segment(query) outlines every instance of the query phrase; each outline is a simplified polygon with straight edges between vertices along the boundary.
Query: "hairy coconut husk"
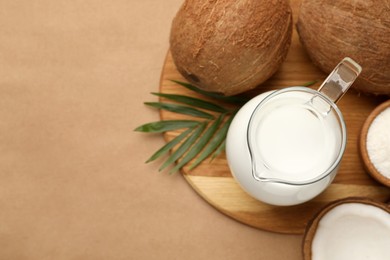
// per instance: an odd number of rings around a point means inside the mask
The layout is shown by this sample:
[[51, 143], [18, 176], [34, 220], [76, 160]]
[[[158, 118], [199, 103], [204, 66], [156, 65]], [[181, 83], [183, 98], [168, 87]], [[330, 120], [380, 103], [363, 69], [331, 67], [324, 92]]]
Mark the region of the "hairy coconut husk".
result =
[[200, 88], [209, 91], [219, 92], [228, 95], [234, 95], [254, 88], [274, 74], [286, 57], [291, 40], [292, 28], [292, 13], [287, 0], [186, 0], [173, 20], [170, 37], [170, 46], [173, 59], [178, 71], [189, 81]]
[[297, 28], [302, 43], [314, 64], [326, 73], [330, 73], [336, 64], [342, 59], [347, 56], [352, 58], [362, 66], [363, 70], [356, 82], [354, 83], [354, 87], [363, 92], [377, 94], [390, 94], [390, 0], [356, 0], [352, 1], [328, 0], [304, 0], [301, 5]]

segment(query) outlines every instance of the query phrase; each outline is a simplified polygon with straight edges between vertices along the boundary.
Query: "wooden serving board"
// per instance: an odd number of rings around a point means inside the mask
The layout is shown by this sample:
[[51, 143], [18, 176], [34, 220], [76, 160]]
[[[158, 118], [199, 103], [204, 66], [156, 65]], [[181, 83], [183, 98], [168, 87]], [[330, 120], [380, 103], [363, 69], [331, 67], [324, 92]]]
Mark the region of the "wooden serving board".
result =
[[[360, 132], [365, 119], [374, 108], [387, 98], [361, 95], [352, 88], [338, 104], [346, 120], [348, 138], [346, 150], [338, 173], [332, 184], [320, 195], [311, 201], [297, 206], [281, 207], [267, 205], [254, 199], [242, 190], [232, 177], [224, 153], [212, 161], [207, 160], [191, 171], [186, 167], [182, 170], [182, 174], [191, 186], [197, 193], [218, 210], [238, 221], [263, 230], [289, 234], [303, 234], [306, 225], [313, 215], [327, 204], [335, 200], [355, 196], [362, 196], [381, 201], [387, 201], [390, 196], [390, 189], [374, 181], [365, 171], [359, 154], [358, 143]], [[296, 86], [314, 80], [319, 80], [313, 88], [317, 88], [327, 76], [312, 64], [299, 41], [295, 28], [294, 30], [292, 42], [287, 59], [277, 73], [269, 80], [250, 93], [253, 96], [269, 90], [283, 88], [289, 86]], [[162, 70], [160, 86], [160, 92], [197, 96], [198, 95], [172, 82], [171, 80], [186, 81], [176, 69], [169, 51]], [[187, 117], [165, 111], [160, 111], [161, 120], [182, 119]], [[295, 19], [298, 13], [299, 1], [291, 1]], [[167, 141], [177, 136], [178, 132], [174, 131], [163, 134]]]

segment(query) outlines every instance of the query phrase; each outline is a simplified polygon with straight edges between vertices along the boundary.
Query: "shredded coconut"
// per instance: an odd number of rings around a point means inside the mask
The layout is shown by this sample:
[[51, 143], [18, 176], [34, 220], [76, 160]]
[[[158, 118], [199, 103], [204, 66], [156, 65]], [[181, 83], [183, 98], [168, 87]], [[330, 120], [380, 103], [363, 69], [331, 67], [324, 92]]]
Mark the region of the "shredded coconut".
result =
[[368, 131], [367, 138], [367, 151], [370, 159], [372, 163], [378, 171], [380, 173], [384, 176], [390, 179], [390, 108], [387, 108], [378, 115], [373, 121]]

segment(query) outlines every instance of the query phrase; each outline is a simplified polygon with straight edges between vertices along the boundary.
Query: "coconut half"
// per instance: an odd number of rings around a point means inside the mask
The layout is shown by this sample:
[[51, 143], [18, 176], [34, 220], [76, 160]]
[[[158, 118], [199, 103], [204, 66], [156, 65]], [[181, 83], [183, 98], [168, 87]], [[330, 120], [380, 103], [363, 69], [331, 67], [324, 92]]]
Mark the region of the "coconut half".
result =
[[351, 259], [358, 260], [386, 260], [390, 259], [390, 253], [389, 249], [390, 243], [390, 206], [382, 203], [373, 201], [365, 198], [348, 198], [331, 203], [318, 214], [309, 224], [306, 230], [303, 242], [303, 254], [305, 260], [347, 260]]

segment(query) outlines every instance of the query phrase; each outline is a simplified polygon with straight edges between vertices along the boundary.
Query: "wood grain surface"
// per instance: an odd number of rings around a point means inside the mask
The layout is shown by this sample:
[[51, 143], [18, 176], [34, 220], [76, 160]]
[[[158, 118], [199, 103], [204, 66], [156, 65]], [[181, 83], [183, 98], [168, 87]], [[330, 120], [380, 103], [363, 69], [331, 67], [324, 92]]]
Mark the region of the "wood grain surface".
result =
[[[212, 161], [207, 160], [191, 171], [186, 167], [181, 171], [184, 177], [195, 191], [215, 208], [227, 215], [241, 222], [260, 229], [287, 234], [302, 234], [308, 222], [314, 214], [327, 204], [333, 201], [349, 197], [359, 196], [385, 202], [390, 196], [390, 189], [378, 183], [368, 175], [364, 168], [359, 152], [358, 142], [362, 126], [366, 118], [375, 107], [388, 98], [384, 97], [377, 97], [360, 94], [352, 88], [338, 104], [346, 122], [348, 139], [347, 146], [338, 174], [331, 185], [320, 195], [311, 201], [297, 206], [283, 207], [271, 206], [258, 201], [251, 197], [242, 190], [232, 177], [224, 153], [219, 156]], [[327, 76], [312, 64], [299, 41], [297, 33], [294, 27], [292, 43], [286, 60], [278, 72], [270, 79], [248, 95], [254, 96], [265, 91], [303, 84], [315, 80], [319, 81], [312, 87], [316, 89]], [[170, 93], [199, 96], [172, 82], [171, 80], [185, 81], [176, 69], [169, 51], [161, 74], [160, 91], [164, 93]], [[182, 116], [165, 111], [160, 111], [160, 116], [163, 120], [187, 118]], [[294, 15], [296, 21], [299, 5], [299, 0], [291, 2]], [[175, 131], [165, 133], [165, 140], [170, 140], [180, 132]]]

